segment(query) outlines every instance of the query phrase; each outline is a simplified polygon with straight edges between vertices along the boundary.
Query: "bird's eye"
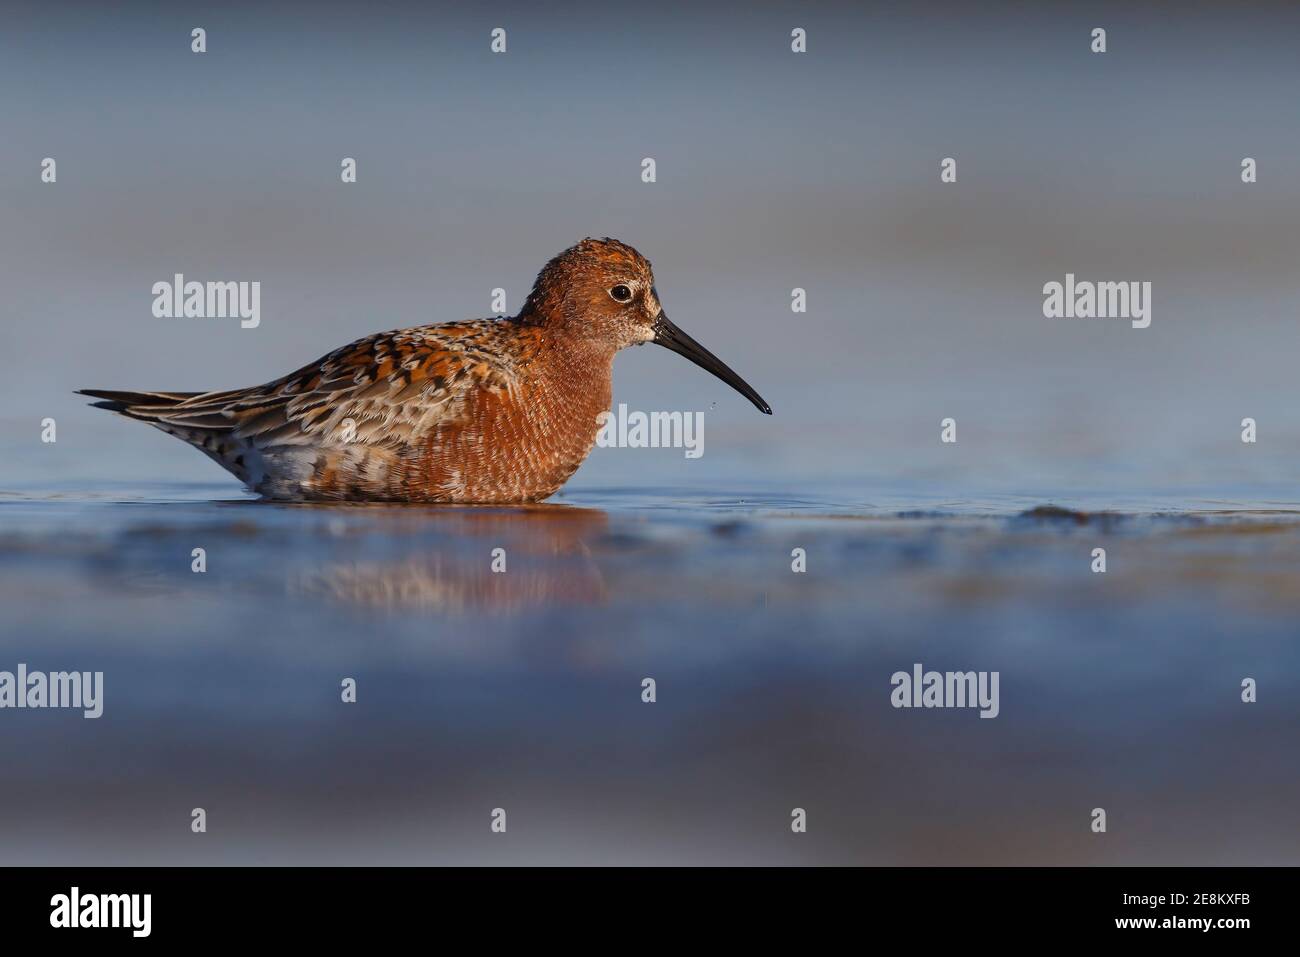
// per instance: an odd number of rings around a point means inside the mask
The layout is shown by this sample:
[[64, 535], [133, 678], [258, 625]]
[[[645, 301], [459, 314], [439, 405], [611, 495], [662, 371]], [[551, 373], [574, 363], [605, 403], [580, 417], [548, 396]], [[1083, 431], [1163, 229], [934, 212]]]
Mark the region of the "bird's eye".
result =
[[609, 293], [614, 300], [621, 303], [629, 302], [632, 297], [632, 290], [626, 284], [619, 284], [610, 289]]

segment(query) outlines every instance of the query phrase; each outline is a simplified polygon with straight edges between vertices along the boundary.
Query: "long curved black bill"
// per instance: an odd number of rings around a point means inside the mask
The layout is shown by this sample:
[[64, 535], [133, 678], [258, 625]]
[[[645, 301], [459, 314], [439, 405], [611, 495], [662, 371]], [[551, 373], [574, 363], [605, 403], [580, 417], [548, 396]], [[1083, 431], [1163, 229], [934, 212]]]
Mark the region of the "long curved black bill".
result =
[[654, 326], [654, 342], [686, 358], [722, 380], [748, 399], [764, 414], [772, 414], [771, 408], [753, 388], [731, 369], [704, 347], [669, 321], [666, 315], [661, 313]]

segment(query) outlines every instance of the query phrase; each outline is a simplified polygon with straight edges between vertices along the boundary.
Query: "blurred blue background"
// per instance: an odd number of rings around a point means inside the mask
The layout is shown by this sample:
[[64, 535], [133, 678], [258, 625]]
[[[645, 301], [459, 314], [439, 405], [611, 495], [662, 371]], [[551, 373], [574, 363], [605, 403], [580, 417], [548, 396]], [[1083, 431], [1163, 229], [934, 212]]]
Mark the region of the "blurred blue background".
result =
[[[656, 482], [842, 477], [870, 485], [927, 478], [957, 489], [1260, 486], [1290, 481], [1300, 426], [1293, 409], [1300, 128], [1291, 120], [1300, 68], [1292, 48], [1300, 11], [1279, 7], [1006, 6], [720, 5], [497, 5], [479, 12], [382, 2], [376, 5], [9, 5], [0, 41], [4, 137], [0, 139], [3, 427], [10, 479], [213, 479], [209, 461], [162, 436], [84, 411], [72, 388], [221, 389], [261, 383], [376, 329], [489, 315], [491, 289], [503, 287], [514, 312], [547, 258], [585, 235], [616, 235], [651, 257], [669, 314], [757, 385], [778, 413], [767, 421], [718, 382], [663, 350], [634, 349], [616, 362], [616, 398], [633, 408], [706, 410], [706, 456], [596, 451], [574, 487], [639, 477], [651, 461]], [[1042, 285], [1072, 272], [1081, 278], [1153, 282], [1153, 325], [1043, 319]], [[150, 287], [178, 272], [194, 278], [261, 281], [263, 324], [153, 318]], [[61, 422], [58, 448], [30, 448], [45, 415]], [[957, 448], [938, 444], [938, 421], [950, 415], [960, 423]], [[1260, 422], [1261, 443], [1244, 449], [1237, 436], [1243, 416]], [[488, 52], [492, 27], [508, 29], [508, 54]], [[341, 157], [358, 159], [359, 183], [340, 183]], [[789, 52], [792, 25], [808, 30], [808, 53]], [[39, 182], [40, 159], [59, 161], [57, 185]], [[939, 183], [939, 161], [957, 158], [958, 183]], [[1259, 161], [1259, 183], [1239, 181], [1243, 156]], [[208, 30], [208, 53], [190, 53], [192, 26]], [[1108, 53], [1089, 52], [1094, 25], [1108, 29]], [[808, 290], [808, 313], [790, 312], [791, 288]], [[644, 156], [657, 159], [658, 183], [640, 182]]]

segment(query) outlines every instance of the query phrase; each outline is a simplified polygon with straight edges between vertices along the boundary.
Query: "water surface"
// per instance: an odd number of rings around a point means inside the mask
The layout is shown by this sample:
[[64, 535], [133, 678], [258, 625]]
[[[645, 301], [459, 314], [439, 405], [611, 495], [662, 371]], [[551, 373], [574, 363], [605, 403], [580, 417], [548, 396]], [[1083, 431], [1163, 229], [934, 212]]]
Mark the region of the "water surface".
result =
[[[0, 857], [6, 863], [1245, 863], [1295, 863], [1300, 839], [1299, 713], [1300, 505], [1210, 497], [1093, 513], [1031, 509], [1046, 503], [1009, 494], [975, 502], [928, 494], [827, 488], [795, 497], [765, 489], [579, 487], [544, 506], [526, 508], [292, 507], [247, 501], [223, 484], [165, 485], [0, 495], [0, 666], [104, 671], [105, 715], [93, 721], [68, 712], [8, 711], [0, 744]], [[971, 711], [892, 709], [890, 675], [917, 662], [939, 670], [999, 670], [1000, 716], [984, 721]], [[1091, 808], [1108, 809], [1109, 833], [1089, 833]], [[209, 833], [189, 833], [191, 808], [208, 810]], [[809, 833], [789, 833], [791, 808], [808, 810]], [[1240, 703], [1241, 678], [1259, 682], [1259, 703]], [[507, 809], [508, 834], [490, 834], [489, 813]], [[340, 702], [342, 678], [358, 680], [357, 704]], [[1108, 572], [1091, 573], [1093, 548], [1107, 549]], [[657, 702], [641, 702], [642, 678], [656, 679]], [[190, 571], [194, 547], [206, 549], [207, 573]], [[794, 548], [806, 550], [807, 572], [790, 571]], [[506, 549], [506, 573], [491, 571], [495, 548]]]

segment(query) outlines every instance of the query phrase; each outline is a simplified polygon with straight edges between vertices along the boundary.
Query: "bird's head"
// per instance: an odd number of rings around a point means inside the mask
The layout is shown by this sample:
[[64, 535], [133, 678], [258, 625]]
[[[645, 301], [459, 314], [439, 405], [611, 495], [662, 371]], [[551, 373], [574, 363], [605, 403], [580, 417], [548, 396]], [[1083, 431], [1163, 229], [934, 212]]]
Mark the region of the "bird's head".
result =
[[562, 330], [566, 335], [615, 350], [652, 341], [682, 355], [733, 387], [767, 415], [772, 411], [760, 395], [724, 363], [669, 321], [661, 305], [650, 262], [633, 247], [613, 239], [585, 239], [558, 255], [541, 270], [520, 317]]

